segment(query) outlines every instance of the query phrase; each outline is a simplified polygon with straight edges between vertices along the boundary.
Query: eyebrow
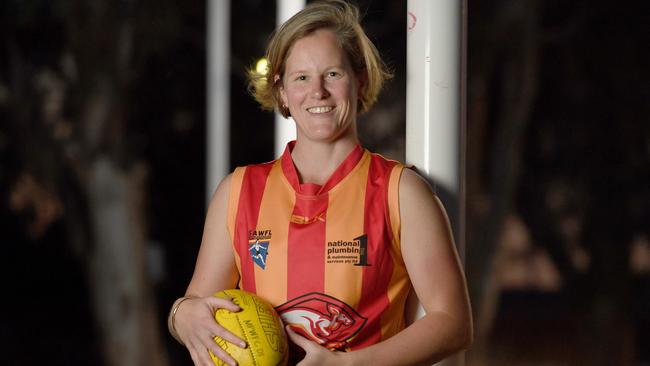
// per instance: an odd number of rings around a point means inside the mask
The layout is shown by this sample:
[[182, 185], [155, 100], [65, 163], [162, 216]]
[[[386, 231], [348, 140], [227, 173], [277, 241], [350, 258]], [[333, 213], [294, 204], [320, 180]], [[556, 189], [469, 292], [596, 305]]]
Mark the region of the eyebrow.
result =
[[[296, 74], [306, 74], [310, 73], [306, 70], [297, 70], [290, 72], [286, 72], [286, 75], [289, 76]], [[332, 65], [334, 66], [329, 66], [324, 69], [324, 70], [339, 69], [343, 69], [345, 68], [341, 65]]]

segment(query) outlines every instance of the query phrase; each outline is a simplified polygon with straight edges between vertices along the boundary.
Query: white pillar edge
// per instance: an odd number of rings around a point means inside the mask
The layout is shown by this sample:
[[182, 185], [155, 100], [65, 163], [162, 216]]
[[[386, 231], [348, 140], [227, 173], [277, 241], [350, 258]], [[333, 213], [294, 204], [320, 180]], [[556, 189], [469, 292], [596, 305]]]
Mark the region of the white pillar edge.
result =
[[[444, 191], [455, 199], [444, 202], [448, 211], [455, 212], [450, 218], [456, 229], [455, 235], [458, 252], [464, 263], [465, 218], [464, 199], [465, 113], [466, 22], [467, 0], [407, 0], [407, 97], [406, 140], [406, 161], [415, 166], [424, 174], [434, 181], [439, 191]], [[464, 353], [439, 362], [438, 365], [453, 366], [464, 365]], [[416, 299], [410, 299], [410, 304], [417, 304], [417, 308], [408, 308], [415, 314], [407, 314], [411, 321], [424, 316], [424, 310]]]
[[[275, 115], [275, 129], [274, 148], [275, 156], [277, 157], [281, 155], [287, 143], [296, 138], [295, 123], [290, 119], [286, 119], [276, 112]], [[303, 9], [306, 3], [306, 0], [277, 0], [276, 24], [279, 26], [289, 19], [293, 15]]]
[[207, 108], [206, 144], [207, 148], [206, 165], [206, 202], [209, 202], [219, 182], [228, 174], [230, 167], [230, 67], [230, 0], [208, 0], [207, 5], [207, 85], [206, 101]]

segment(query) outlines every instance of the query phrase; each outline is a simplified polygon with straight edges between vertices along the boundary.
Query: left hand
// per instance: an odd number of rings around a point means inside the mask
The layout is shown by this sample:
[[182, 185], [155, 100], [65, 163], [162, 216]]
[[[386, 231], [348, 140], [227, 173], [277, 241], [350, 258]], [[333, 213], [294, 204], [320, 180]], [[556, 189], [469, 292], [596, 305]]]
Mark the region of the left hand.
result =
[[291, 341], [303, 349], [306, 353], [305, 357], [296, 366], [339, 366], [344, 365], [343, 359], [345, 352], [340, 352], [332, 351], [298, 334], [291, 329], [290, 326], [286, 326], [285, 329]]

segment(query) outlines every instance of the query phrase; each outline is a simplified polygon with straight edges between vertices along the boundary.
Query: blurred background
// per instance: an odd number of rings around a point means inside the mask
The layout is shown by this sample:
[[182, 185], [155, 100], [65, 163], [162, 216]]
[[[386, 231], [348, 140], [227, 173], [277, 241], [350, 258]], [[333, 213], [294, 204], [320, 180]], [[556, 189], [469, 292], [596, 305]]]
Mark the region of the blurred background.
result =
[[[3, 298], [0, 331], [3, 365], [191, 365], [189, 354], [166, 333], [166, 315], [174, 299], [182, 295], [191, 276], [202, 233], [206, 202], [206, 0], [139, 0], [93, 1], [3, 0], [0, 4], [0, 238]], [[475, 319], [476, 342], [466, 356], [467, 365], [650, 365], [650, 90], [648, 13], [645, 1], [482, 0], [469, 2], [468, 33], [466, 204], [466, 269]], [[273, 115], [260, 110], [245, 89], [245, 70], [258, 60], [275, 25], [275, 1], [241, 0], [231, 2], [231, 166], [273, 160]], [[364, 26], [395, 74], [374, 110], [360, 119], [360, 137], [366, 147], [395, 159], [404, 160], [406, 39], [406, 1], [358, 0]]]

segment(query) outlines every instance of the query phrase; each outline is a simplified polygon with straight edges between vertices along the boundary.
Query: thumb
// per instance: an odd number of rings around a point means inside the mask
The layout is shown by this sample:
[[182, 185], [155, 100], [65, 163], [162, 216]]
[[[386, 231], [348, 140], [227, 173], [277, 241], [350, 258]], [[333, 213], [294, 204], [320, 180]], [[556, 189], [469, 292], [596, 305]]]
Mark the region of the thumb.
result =
[[303, 336], [299, 334], [294, 331], [293, 330], [290, 325], [288, 325], [284, 327], [287, 333], [287, 334], [293, 343], [294, 343], [300, 347], [305, 350], [312, 342]]
[[228, 310], [232, 312], [238, 312], [242, 309], [238, 305], [234, 304], [231, 299], [227, 299], [210, 296], [206, 298], [206, 300], [208, 305], [215, 311], [221, 308]]

